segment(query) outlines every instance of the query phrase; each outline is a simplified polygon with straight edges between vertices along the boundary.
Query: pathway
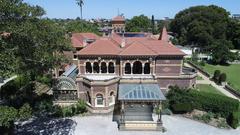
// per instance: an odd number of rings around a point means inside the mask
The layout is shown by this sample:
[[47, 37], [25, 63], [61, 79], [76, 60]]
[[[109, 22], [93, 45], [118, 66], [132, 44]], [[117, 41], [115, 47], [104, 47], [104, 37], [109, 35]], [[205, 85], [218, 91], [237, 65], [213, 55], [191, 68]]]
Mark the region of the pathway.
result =
[[18, 76], [14, 76], [5, 80], [4, 81], [3, 83], [0, 83], [0, 88], [8, 82], [16, 78]]
[[[240, 99], [236, 97], [236, 96], [229, 92], [224, 88], [224, 86], [217, 85], [214, 81], [210, 80], [211, 79], [205, 76], [205, 75], [200, 72], [197, 72], [197, 75], [203, 78], [203, 80], [197, 80], [196, 83], [199, 84], [210, 84], [214, 87], [219, 91], [225, 95], [232, 98], [240, 100]], [[185, 63], [185, 66], [193, 68], [192, 66], [187, 63]]]

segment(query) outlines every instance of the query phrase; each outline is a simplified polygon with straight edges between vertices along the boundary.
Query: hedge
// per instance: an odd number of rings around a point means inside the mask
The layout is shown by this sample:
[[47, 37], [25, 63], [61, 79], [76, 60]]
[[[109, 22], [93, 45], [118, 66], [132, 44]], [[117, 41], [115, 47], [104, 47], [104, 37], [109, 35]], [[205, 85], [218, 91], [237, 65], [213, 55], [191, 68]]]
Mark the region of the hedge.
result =
[[191, 112], [193, 109], [191, 104], [187, 103], [178, 103], [180, 104], [175, 104], [171, 105], [171, 108], [174, 113], [182, 113]]
[[222, 115], [223, 117], [227, 118], [232, 112], [236, 112], [240, 110], [240, 103], [238, 100], [234, 99], [224, 96], [218, 95], [213, 93], [199, 92], [195, 90], [187, 89], [180, 89], [177, 87], [171, 87], [171, 89], [168, 94], [167, 97], [169, 100], [170, 105], [172, 105], [178, 103], [191, 103], [193, 108], [193, 109], [197, 109], [205, 111], [209, 111], [214, 113], [218, 113]]
[[240, 110], [240, 105], [238, 100], [234, 99], [224, 96], [214, 94], [210, 93], [200, 92], [194, 91], [190, 91], [190, 92], [186, 94], [189, 94], [189, 98], [190, 102], [194, 107], [194, 108], [202, 110], [209, 111], [216, 113], [220, 113], [222, 116], [227, 117], [233, 112], [238, 111]]
[[235, 129], [239, 126], [240, 122], [240, 112], [233, 112], [232, 114], [231, 112], [231, 116], [230, 114], [227, 120], [228, 124], [233, 128]]

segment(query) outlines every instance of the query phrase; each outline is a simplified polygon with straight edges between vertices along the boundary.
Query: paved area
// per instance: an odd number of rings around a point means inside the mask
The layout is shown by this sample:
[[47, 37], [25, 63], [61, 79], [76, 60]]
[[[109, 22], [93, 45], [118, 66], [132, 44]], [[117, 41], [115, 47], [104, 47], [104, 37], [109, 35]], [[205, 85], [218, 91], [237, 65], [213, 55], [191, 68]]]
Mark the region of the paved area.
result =
[[166, 135], [240, 135], [240, 129], [233, 130], [232, 128], [231, 130], [219, 129], [214, 127], [198, 122], [179, 116], [163, 116], [163, 121], [164, 127], [168, 130], [164, 133], [159, 132], [139, 131], [118, 131], [117, 124], [117, 123], [112, 121], [112, 116], [108, 115], [110, 116], [97, 116], [79, 117], [75, 117], [71, 119], [76, 122], [75, 130], [73, 134], [78, 135], [161, 135], [159, 134]]
[[[205, 75], [200, 72], [196, 73], [199, 74], [197, 75], [203, 78], [203, 80], [197, 80], [196, 83], [199, 84], [210, 84], [214, 87], [219, 91], [225, 95], [229, 97], [240, 100], [240, 99], [237, 98], [236, 96], [229, 92], [225, 89], [224, 90], [224, 86], [217, 85], [215, 82], [210, 80], [211, 79], [205, 76]], [[185, 63], [185, 66], [189, 67], [193, 67], [187, 63]]]

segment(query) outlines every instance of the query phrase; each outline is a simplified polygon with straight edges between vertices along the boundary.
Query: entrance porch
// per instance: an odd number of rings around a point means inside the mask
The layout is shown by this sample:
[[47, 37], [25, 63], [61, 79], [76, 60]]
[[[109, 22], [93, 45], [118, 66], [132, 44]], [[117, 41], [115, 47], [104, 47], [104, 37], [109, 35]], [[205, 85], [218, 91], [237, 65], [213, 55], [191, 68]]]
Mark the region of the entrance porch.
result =
[[[164, 128], [162, 127], [161, 112], [161, 101], [166, 99], [162, 92], [161, 91], [158, 84], [120, 84], [119, 86], [118, 99], [119, 100], [121, 104], [120, 115], [121, 117], [119, 121], [119, 130], [143, 130], [160, 131]], [[160, 110], [158, 112], [158, 118], [155, 122], [152, 117], [153, 113], [154, 109]]]

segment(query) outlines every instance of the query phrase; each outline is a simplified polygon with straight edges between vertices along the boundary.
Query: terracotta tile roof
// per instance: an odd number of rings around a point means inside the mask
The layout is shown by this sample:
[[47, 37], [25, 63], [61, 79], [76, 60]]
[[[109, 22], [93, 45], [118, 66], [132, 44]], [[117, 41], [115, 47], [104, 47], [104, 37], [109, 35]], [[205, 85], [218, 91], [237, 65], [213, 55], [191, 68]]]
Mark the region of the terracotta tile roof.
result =
[[77, 53], [77, 54], [82, 55], [118, 55], [120, 52], [121, 50], [122, 49], [110, 40], [107, 38], [102, 38], [95, 41], [95, 42], [89, 45], [78, 52]]
[[152, 56], [157, 55], [154, 51], [150, 49], [146, 46], [141, 43], [142, 42], [137, 41], [135, 42], [134, 42], [124, 49], [119, 55], [122, 56], [143, 56], [141, 55], [148, 56]]
[[111, 20], [114, 21], [125, 21], [125, 17], [120, 15], [119, 15], [115, 17]]
[[168, 41], [169, 41], [168, 33], [166, 27], [163, 27], [163, 29], [159, 37], [159, 40]]
[[76, 54], [81, 55], [108, 55], [129, 56], [150, 56], [165, 55], [169, 56], [170, 55], [183, 56], [186, 54], [176, 47], [170, 42], [169, 43], [167, 39], [166, 41], [167, 32], [165, 28], [161, 37], [159, 41], [155, 38], [149, 37], [137, 37], [125, 38], [125, 47], [121, 48], [121, 44], [124, 38], [118, 35], [114, 34], [110, 37], [106, 38], [100, 38], [98, 39], [93, 43], [87, 46], [81, 50]]
[[83, 47], [84, 38], [85, 39], [97, 39], [100, 37], [93, 33], [73, 33], [71, 38], [72, 46], [76, 48], [79, 47]]
[[152, 41], [148, 40], [150, 41], [146, 41], [142, 43], [145, 44], [145, 45], [153, 50], [159, 55], [178, 55], [183, 56], [186, 54], [183, 52], [175, 46], [172, 44], [166, 41], [158, 40], [150, 40]]

